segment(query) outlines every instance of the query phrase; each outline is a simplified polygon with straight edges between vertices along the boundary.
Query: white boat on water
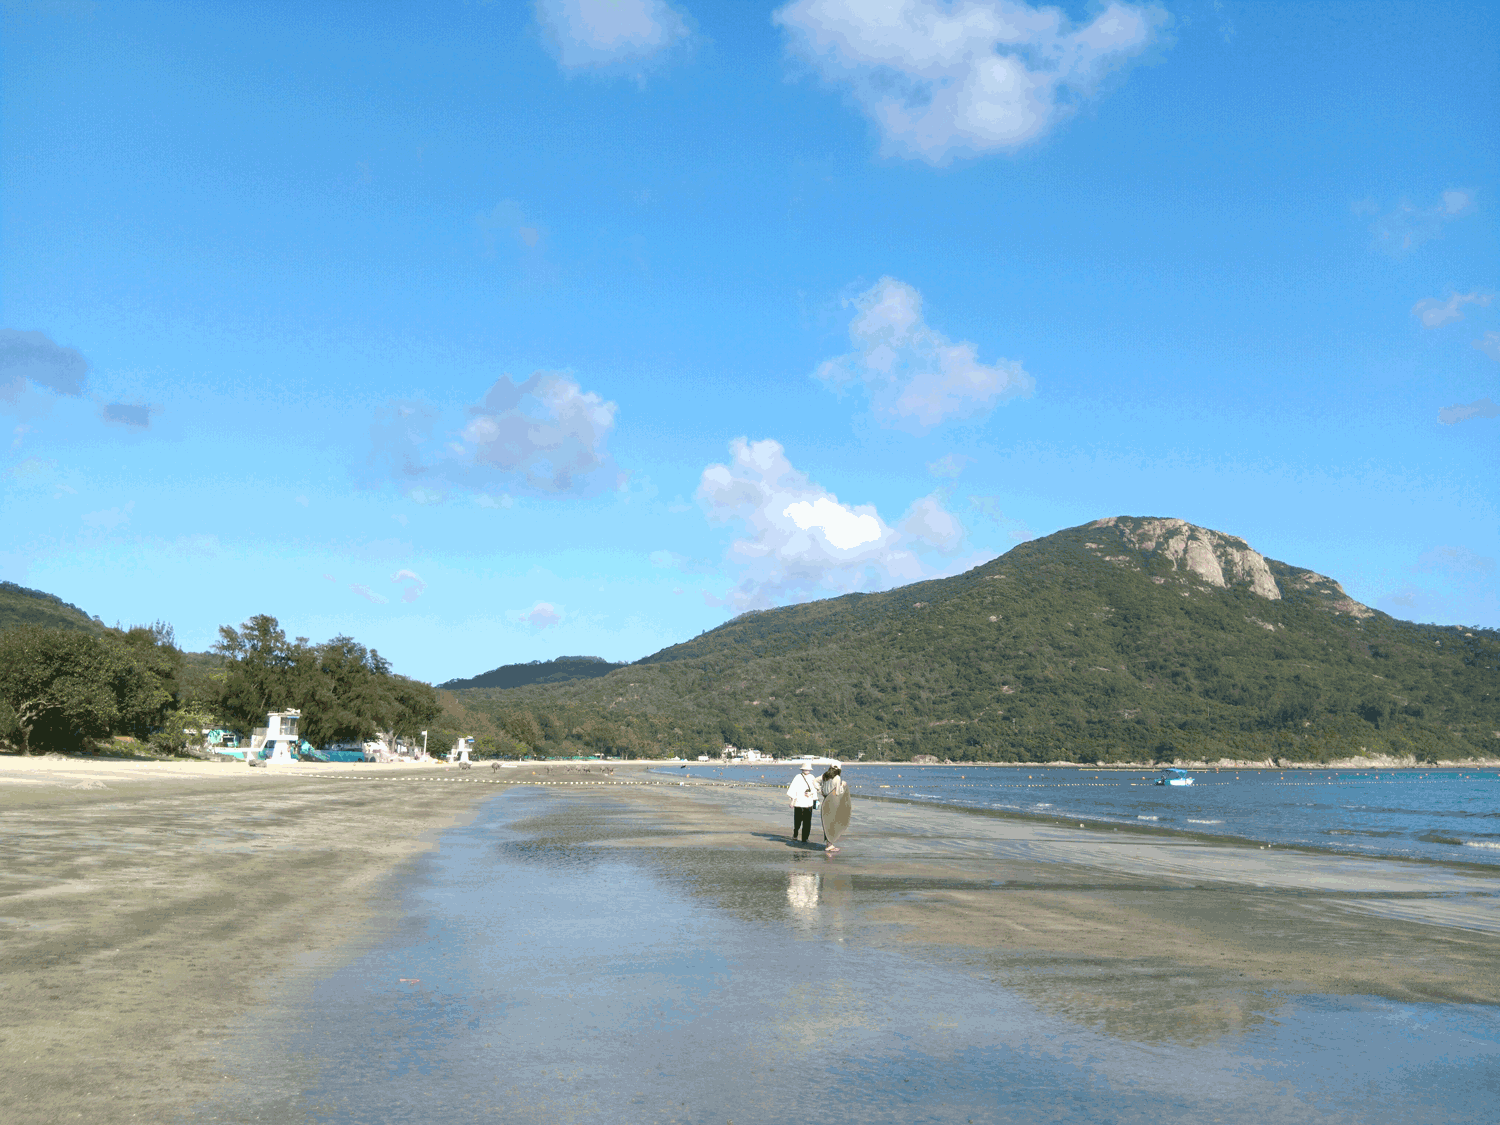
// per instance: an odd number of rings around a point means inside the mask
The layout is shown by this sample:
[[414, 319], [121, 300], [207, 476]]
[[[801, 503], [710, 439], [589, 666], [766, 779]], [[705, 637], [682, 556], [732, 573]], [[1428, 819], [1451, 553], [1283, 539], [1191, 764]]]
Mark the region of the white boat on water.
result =
[[1192, 786], [1195, 782], [1195, 778], [1182, 769], [1172, 768], [1165, 768], [1161, 770], [1162, 776], [1157, 779], [1155, 784], [1180, 787], [1185, 786]]

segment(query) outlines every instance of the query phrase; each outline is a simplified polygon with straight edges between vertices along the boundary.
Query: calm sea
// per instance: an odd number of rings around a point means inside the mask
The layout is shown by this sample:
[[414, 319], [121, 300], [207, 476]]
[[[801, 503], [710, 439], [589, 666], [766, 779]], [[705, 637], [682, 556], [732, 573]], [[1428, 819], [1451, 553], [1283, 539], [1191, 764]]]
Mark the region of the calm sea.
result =
[[[1192, 787], [1157, 786], [1152, 771], [1097, 770], [1068, 767], [929, 766], [849, 764], [843, 772], [855, 796], [888, 797], [1047, 818], [1106, 823], [1235, 837], [1261, 843], [1319, 848], [1359, 854], [1500, 865], [1500, 773], [1493, 769], [1405, 771], [1195, 771]], [[722, 766], [691, 762], [686, 767], [661, 767], [655, 773], [783, 786], [794, 775], [791, 767], [762, 765]]]

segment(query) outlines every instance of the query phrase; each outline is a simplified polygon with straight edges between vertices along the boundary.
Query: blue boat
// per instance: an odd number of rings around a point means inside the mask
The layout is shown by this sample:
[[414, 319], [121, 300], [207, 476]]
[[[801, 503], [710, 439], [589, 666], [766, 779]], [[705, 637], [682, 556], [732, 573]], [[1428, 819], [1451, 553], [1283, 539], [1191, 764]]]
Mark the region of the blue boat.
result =
[[1190, 786], [1194, 784], [1195, 778], [1182, 769], [1174, 768], [1162, 768], [1161, 775], [1154, 784], [1170, 786]]

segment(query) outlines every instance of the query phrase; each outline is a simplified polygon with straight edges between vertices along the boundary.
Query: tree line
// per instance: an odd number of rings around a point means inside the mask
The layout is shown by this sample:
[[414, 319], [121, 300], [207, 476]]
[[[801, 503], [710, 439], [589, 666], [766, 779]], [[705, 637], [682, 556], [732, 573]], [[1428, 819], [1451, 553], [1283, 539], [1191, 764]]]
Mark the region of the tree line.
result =
[[301, 736], [314, 746], [379, 739], [415, 741], [443, 712], [437, 691], [429, 685], [394, 673], [381, 654], [344, 635], [316, 645], [304, 637], [289, 639], [272, 615], [255, 615], [238, 627], [222, 626], [212, 656], [183, 653], [170, 626], [162, 623], [96, 632], [23, 624], [0, 633], [0, 737], [21, 752], [78, 751], [117, 735], [129, 736], [159, 752], [180, 753], [212, 727], [247, 732], [262, 724], [268, 711], [301, 710]]

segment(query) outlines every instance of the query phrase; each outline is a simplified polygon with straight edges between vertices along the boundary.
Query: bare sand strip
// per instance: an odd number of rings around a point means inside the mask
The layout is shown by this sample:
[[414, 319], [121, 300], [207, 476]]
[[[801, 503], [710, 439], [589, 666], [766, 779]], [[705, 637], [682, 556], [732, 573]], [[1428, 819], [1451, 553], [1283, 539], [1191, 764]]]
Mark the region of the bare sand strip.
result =
[[[1075, 829], [896, 803], [861, 801], [844, 851], [835, 857], [788, 843], [784, 798], [774, 790], [693, 782], [649, 784], [637, 767], [608, 776], [566, 769], [400, 771], [389, 767], [299, 766], [282, 773], [224, 765], [55, 762], [0, 758], [0, 1066], [0, 1121], [17, 1122], [166, 1120], [230, 1093], [219, 1047], [234, 1021], [289, 975], [315, 973], [359, 952], [396, 910], [390, 876], [484, 798], [525, 782], [552, 796], [526, 830], [570, 845], [616, 849], [711, 899], [717, 892], [702, 871], [722, 868], [787, 903], [788, 880], [818, 873], [820, 905], [849, 917], [848, 937], [992, 975], [1071, 1016], [1133, 1038], [1185, 1041], [1242, 1027], [1288, 992], [1373, 994], [1400, 1000], [1500, 1003], [1495, 878], [1436, 866], [1290, 853], [1152, 834]], [[600, 836], [603, 805], [614, 828]]]
[[329, 767], [296, 767], [288, 773], [215, 764], [32, 760], [0, 757], [0, 1073], [0, 1119], [8, 1123], [161, 1121], [219, 1092], [225, 1080], [215, 1062], [215, 1042], [235, 1016], [259, 1002], [277, 975], [341, 957], [381, 913], [388, 875], [494, 789], [478, 786], [338, 782], [318, 776]]

